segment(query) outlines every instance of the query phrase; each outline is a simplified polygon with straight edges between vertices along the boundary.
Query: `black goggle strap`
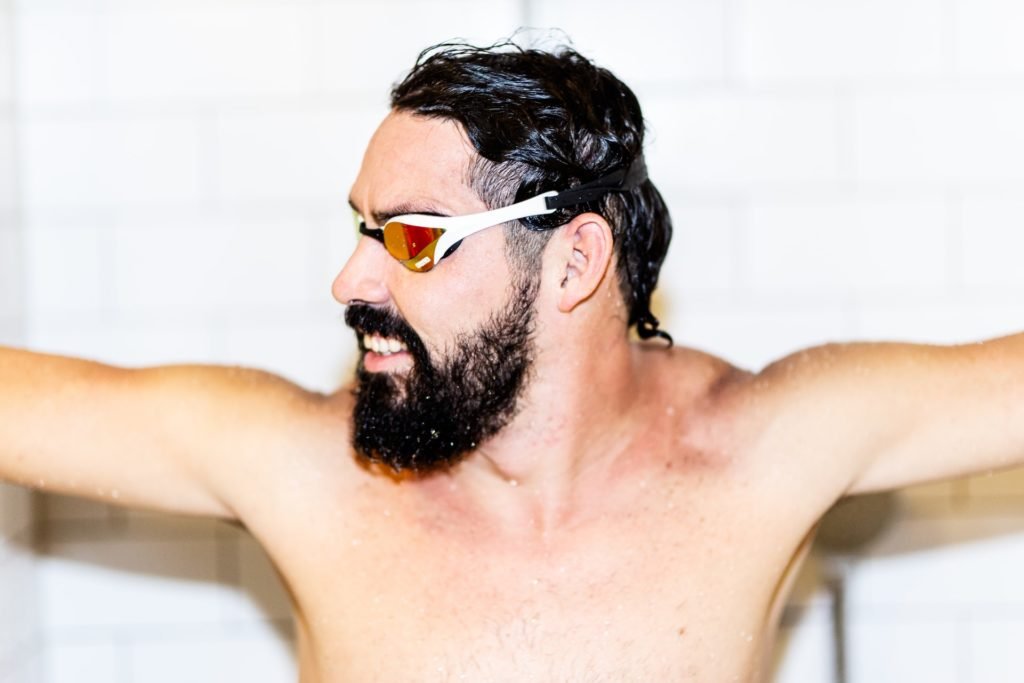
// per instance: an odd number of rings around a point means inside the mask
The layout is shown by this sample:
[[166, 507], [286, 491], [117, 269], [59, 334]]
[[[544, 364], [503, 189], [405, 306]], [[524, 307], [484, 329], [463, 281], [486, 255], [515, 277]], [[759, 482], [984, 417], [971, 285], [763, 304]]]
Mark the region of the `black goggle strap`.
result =
[[384, 244], [384, 233], [382, 228], [372, 229], [368, 228], [365, 221], [359, 221], [358, 226], [358, 231], [360, 234], [368, 236]]
[[597, 200], [610, 192], [626, 192], [635, 189], [647, 180], [647, 171], [644, 159], [641, 154], [627, 167], [620, 168], [595, 180], [572, 189], [563, 191], [551, 197], [546, 198], [547, 208], [551, 210], [572, 206]]

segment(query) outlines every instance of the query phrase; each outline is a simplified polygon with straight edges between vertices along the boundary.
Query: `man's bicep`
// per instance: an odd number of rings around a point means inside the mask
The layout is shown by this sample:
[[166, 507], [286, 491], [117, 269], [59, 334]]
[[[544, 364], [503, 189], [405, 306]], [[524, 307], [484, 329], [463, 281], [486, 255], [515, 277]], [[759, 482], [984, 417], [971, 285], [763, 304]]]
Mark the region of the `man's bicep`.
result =
[[810, 455], [829, 470], [823, 476], [848, 479], [844, 493], [859, 493], [897, 488], [924, 482], [964, 476], [981, 471], [1024, 463], [1024, 336], [1014, 336], [975, 344], [948, 346], [900, 343], [831, 344], [804, 350], [766, 368], [762, 373], [766, 386], [777, 386], [793, 430], [801, 430]]
[[237, 467], [237, 449], [258, 450], [258, 432], [268, 427], [258, 414], [261, 403], [273, 400], [286, 390], [264, 374], [225, 368], [182, 366], [130, 370], [69, 358], [10, 352], [4, 357], [7, 385], [0, 394], [0, 474], [6, 479], [49, 491], [95, 499], [121, 505], [180, 513], [235, 518], [226, 484], [228, 470]]

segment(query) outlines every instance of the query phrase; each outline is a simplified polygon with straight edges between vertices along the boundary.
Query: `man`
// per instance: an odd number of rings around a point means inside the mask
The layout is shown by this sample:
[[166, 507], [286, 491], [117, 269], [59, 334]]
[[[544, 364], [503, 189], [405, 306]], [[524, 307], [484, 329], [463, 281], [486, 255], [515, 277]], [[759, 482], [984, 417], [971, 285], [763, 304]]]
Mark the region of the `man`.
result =
[[575, 53], [442, 46], [427, 52], [392, 94], [392, 109], [371, 140], [350, 197], [363, 237], [332, 287], [363, 350], [355, 384], [330, 395], [313, 394], [262, 372], [190, 366], [130, 370], [13, 350], [0, 350], [0, 477], [60, 492], [104, 499], [116, 489], [118, 504], [240, 520], [275, 560], [294, 601], [302, 682], [446, 680], [639, 681], [751, 681], [763, 677], [781, 606], [822, 514], [842, 496], [1024, 463], [1024, 334], [961, 347], [884, 344], [828, 345], [795, 353], [754, 374], [692, 349], [673, 347], [648, 307], [671, 232], [667, 212], [643, 165], [643, 122], [637, 100], [625, 85]]

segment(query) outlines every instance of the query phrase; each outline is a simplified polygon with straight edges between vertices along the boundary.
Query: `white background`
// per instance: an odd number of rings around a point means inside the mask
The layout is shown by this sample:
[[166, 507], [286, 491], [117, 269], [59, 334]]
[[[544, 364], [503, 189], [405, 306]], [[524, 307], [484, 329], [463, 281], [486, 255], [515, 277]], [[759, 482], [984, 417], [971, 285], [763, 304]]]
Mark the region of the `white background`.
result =
[[[879, 338], [954, 344], [1024, 329], [1024, 5], [1014, 0], [434, 0], [173, 0], [0, 0], [0, 341], [128, 365], [190, 361], [241, 364], [269, 368], [314, 389], [332, 389], [349, 373], [355, 345], [328, 290], [353, 243], [345, 199], [369, 134], [386, 110], [387, 92], [424, 46], [457, 36], [490, 43], [522, 25], [564, 28], [580, 49], [633, 85], [649, 119], [648, 167], [672, 207], [677, 231], [655, 304], [678, 343], [700, 347], [751, 369], [798, 348], [831, 340]], [[67, 683], [295, 681], [290, 618], [282, 589], [259, 547], [244, 532], [220, 523], [170, 518], [49, 496], [34, 501], [22, 490], [2, 486], [0, 500], [0, 681]], [[788, 611], [778, 681], [831, 681], [828, 601], [817, 576], [821, 566], [839, 566], [847, 576], [850, 680], [982, 683], [1023, 679], [1024, 476], [1018, 471], [914, 488], [899, 495], [897, 522], [879, 541], [853, 558], [812, 560]]]

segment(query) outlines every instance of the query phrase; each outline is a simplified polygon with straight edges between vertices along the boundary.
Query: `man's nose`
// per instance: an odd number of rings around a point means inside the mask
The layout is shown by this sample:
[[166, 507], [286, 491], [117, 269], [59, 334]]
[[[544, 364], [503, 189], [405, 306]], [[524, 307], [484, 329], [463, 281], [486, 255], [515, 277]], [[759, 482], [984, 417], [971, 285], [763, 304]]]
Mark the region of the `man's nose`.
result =
[[391, 258], [380, 243], [372, 239], [362, 237], [358, 241], [355, 249], [332, 284], [332, 294], [338, 302], [347, 305], [355, 301], [359, 301], [373, 304], [386, 302], [389, 296], [384, 278], [390, 264], [386, 261]]

